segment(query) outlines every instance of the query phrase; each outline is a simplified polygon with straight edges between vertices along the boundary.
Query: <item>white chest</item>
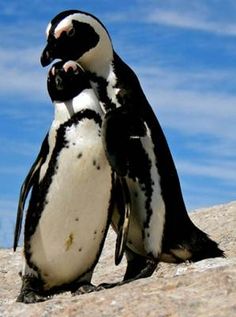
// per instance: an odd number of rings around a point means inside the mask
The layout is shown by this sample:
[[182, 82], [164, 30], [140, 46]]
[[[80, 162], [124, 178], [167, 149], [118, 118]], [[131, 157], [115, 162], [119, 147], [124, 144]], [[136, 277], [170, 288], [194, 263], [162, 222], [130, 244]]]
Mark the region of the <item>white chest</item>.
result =
[[[104, 152], [101, 139], [98, 133], [99, 127], [94, 120], [84, 119], [78, 124], [74, 124], [66, 128], [64, 137], [65, 145], [57, 154], [55, 162], [55, 172], [50, 181], [51, 182], [45, 199], [46, 203], [38, 224], [30, 242], [31, 250], [31, 261], [40, 271], [42, 277], [48, 288], [70, 282], [87, 272], [96, 262], [103, 241], [107, 226], [111, 187], [111, 171]], [[49, 181], [47, 173], [41, 182]], [[53, 152], [50, 159], [53, 160], [55, 156]]]

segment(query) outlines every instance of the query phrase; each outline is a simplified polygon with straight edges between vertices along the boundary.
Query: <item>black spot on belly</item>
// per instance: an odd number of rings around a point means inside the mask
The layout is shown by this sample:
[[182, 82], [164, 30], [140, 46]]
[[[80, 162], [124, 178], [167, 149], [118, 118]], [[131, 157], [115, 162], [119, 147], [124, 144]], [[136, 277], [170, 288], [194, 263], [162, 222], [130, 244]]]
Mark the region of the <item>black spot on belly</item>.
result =
[[96, 229], [94, 232], [95, 236], [97, 233]]
[[75, 218], [75, 221], [78, 222], [79, 220], [79, 218]]
[[100, 166], [94, 158], [92, 165], [93, 163], [94, 168], [95, 166], [97, 170], [100, 170]]
[[96, 166], [96, 160], [94, 158], [93, 162], [93, 166]]
[[79, 153], [77, 156], [78, 160], [79, 159], [82, 157], [82, 153]]
[[79, 248], [78, 251], [81, 252], [82, 250], [82, 248]]

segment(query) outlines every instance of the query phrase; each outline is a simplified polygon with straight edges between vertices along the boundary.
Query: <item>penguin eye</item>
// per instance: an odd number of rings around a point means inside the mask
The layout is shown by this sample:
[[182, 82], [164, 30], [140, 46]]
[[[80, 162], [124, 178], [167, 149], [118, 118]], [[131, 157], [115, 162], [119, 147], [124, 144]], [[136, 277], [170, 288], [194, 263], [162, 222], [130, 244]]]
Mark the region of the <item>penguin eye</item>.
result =
[[67, 31], [67, 35], [70, 37], [73, 37], [75, 34], [75, 29], [73, 26], [71, 29]]

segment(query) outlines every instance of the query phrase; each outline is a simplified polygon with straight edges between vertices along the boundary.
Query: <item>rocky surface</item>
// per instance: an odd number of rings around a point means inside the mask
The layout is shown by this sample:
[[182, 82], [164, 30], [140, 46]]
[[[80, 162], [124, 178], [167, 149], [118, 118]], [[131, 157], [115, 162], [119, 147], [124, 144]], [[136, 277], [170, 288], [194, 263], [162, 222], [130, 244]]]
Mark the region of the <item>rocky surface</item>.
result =
[[[221, 205], [191, 213], [191, 217], [196, 224], [218, 242], [227, 255], [225, 259], [220, 258], [204, 260], [193, 264], [186, 263], [177, 265], [161, 263], [157, 271], [150, 278], [139, 280], [123, 286], [112, 289], [84, 295], [72, 297], [70, 293], [60, 294], [42, 303], [27, 305], [14, 302], [20, 289], [21, 281], [18, 272], [21, 268], [21, 249], [15, 253], [7, 249], [0, 250], [0, 316], [32, 316], [37, 317], [58, 316], [94, 316], [105, 317], [122, 316], [126, 317], [135, 316], [155, 317], [180, 316], [192, 317], [196, 316], [213, 317], [219, 316], [226, 317], [236, 316], [236, 201], [225, 205]], [[114, 264], [114, 234], [110, 232], [100, 261], [96, 269], [93, 282], [95, 283], [117, 281], [121, 279], [125, 269], [125, 259], [118, 268]]]

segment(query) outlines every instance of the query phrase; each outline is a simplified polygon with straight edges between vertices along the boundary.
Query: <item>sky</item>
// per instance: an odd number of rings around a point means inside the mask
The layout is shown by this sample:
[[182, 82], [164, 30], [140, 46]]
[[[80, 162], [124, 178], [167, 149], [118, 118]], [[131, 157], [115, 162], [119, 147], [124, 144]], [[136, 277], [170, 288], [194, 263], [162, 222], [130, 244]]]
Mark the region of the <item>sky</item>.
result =
[[50, 0], [0, 1], [0, 96], [1, 100], [0, 149], [0, 247], [11, 247], [17, 206], [20, 187], [39, 150], [40, 146], [53, 118], [53, 109], [46, 87], [47, 69], [41, 67], [39, 60], [41, 52], [45, 44], [45, 30], [49, 21], [59, 12], [68, 9], [77, 9], [89, 12], [98, 17], [106, 26], [112, 38], [114, 48], [124, 61], [132, 67], [140, 79], [142, 87], [156, 114], [166, 135], [178, 172], [184, 197], [188, 211], [203, 207], [229, 202], [236, 199], [236, 0], [135, 0], [131, 1], [81, 0], [54, 1]]

